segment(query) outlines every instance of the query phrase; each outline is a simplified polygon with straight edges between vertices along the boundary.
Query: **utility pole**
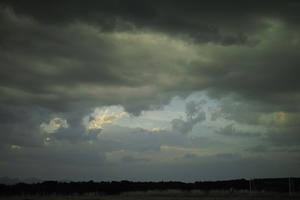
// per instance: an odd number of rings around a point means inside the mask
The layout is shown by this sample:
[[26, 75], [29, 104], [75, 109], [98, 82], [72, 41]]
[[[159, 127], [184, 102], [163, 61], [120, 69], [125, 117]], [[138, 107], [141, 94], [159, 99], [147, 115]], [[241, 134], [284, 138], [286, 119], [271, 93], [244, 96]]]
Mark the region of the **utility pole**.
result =
[[291, 177], [289, 177], [289, 195], [291, 196], [292, 191], [291, 184]]
[[250, 194], [252, 190], [251, 185], [251, 179], [249, 179], [249, 188]]

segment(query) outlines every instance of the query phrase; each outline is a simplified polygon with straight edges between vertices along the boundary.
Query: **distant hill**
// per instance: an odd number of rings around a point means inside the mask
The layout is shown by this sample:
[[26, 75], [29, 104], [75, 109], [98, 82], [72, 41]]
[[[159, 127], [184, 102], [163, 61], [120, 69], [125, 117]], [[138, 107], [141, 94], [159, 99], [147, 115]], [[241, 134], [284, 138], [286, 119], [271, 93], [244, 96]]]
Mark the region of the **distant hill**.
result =
[[44, 181], [33, 177], [24, 179], [14, 178], [4, 177], [0, 177], [0, 184], [9, 185], [13, 185], [19, 183], [28, 183], [26, 184], [40, 183]]
[[300, 178], [282, 178], [252, 179], [250, 180], [242, 179], [219, 181], [200, 181], [192, 183], [188, 183], [172, 181], [164, 182], [166, 181], [156, 182], [138, 182], [126, 181], [94, 182], [95, 181], [81, 182], [43, 181], [34, 178], [22, 180], [16, 179], [12, 179], [5, 177], [0, 178], [5, 184], [0, 185], [0, 195], [20, 195], [25, 194], [38, 195], [60, 194], [64, 195], [93, 193], [96, 194], [120, 194], [124, 192], [137, 191], [166, 190], [176, 190], [187, 191], [196, 190], [209, 191], [213, 190], [232, 191], [255, 191], [260, 192], [269, 191], [285, 193], [300, 192]]

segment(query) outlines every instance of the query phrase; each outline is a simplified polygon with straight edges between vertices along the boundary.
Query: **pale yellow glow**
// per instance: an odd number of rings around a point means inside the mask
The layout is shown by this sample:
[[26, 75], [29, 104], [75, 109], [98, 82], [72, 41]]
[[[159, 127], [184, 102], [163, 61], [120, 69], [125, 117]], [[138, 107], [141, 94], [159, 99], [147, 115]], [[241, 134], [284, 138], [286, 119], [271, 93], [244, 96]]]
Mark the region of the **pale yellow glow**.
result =
[[287, 117], [286, 113], [282, 112], [274, 112], [273, 114], [275, 123], [280, 124], [284, 124], [286, 121]]
[[175, 146], [169, 145], [161, 145], [160, 148], [161, 152], [171, 152], [175, 154], [175, 155], [179, 155], [181, 154], [183, 155], [187, 153], [192, 153], [196, 155], [201, 156], [208, 155], [216, 153], [217, 152], [213, 152], [202, 149], [190, 147]]
[[166, 130], [166, 128], [152, 128], [151, 131], [158, 132], [160, 132]]
[[51, 138], [49, 137], [45, 137], [44, 140], [44, 144], [46, 145], [50, 144], [51, 140]]
[[68, 125], [65, 119], [61, 119], [61, 118], [56, 117], [52, 119], [51, 119], [49, 123], [49, 125], [55, 128], [59, 128], [61, 127], [68, 128]]
[[52, 118], [49, 122], [50, 123], [43, 123], [40, 125], [41, 129], [47, 133], [53, 133], [57, 130], [62, 127], [63, 128], [68, 128], [69, 126], [67, 122], [67, 120], [57, 117]]
[[105, 109], [104, 111], [100, 111], [100, 113], [98, 113], [95, 119], [90, 121], [87, 126], [88, 131], [89, 130], [96, 129], [103, 129], [103, 125], [112, 123], [118, 119], [122, 118], [123, 117], [128, 116], [128, 114], [127, 112], [113, 113], [108, 113], [110, 112], [109, 109]]
[[11, 144], [11, 149], [14, 150], [18, 150], [22, 148], [21, 146], [13, 144], [12, 146]]

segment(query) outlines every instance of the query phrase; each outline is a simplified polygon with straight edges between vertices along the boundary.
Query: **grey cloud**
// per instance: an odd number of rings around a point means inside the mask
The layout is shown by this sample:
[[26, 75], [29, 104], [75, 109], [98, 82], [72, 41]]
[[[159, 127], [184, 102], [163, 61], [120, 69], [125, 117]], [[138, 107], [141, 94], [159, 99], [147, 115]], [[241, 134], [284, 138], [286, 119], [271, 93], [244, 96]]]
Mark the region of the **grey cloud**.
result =
[[268, 147], [264, 145], [258, 145], [245, 149], [247, 151], [257, 153], [263, 153], [268, 151]]
[[[76, 180], [87, 180], [92, 177], [95, 180], [120, 180], [124, 179], [137, 180], [153, 180], [157, 181], [166, 180], [177, 180], [190, 181], [220, 179], [230, 179], [242, 177], [256, 177], [265, 176], [270, 177], [278, 175], [278, 173], [287, 173], [283, 171], [287, 166], [291, 166], [288, 173], [293, 173], [297, 172], [299, 165], [298, 161], [288, 162], [278, 162], [273, 160], [260, 157], [244, 157], [237, 154], [217, 154], [206, 156], [199, 156], [195, 159], [176, 160], [174, 163], [166, 163], [138, 162], [134, 164], [124, 172], [124, 165], [107, 165], [102, 156], [97, 153], [99, 145], [90, 147], [82, 145], [72, 148], [67, 145], [62, 145], [50, 154], [38, 151], [28, 152], [27, 156], [23, 155], [17, 156], [9, 153], [8, 158], [13, 158], [19, 160], [13, 165], [1, 165], [1, 171], [8, 175], [26, 177], [26, 172], [35, 169], [35, 176], [46, 179], [60, 177], [60, 178]], [[33, 166], [27, 165], [38, 158], [41, 163]], [[11, 169], [16, 170], [13, 175]], [[19, 159], [23, 160], [22, 163]], [[10, 170], [7, 169], [10, 166]]]
[[219, 153], [221, 154], [217, 154], [212, 157], [216, 157], [218, 159], [231, 160], [240, 159], [241, 157], [241, 155], [236, 153]]
[[272, 145], [281, 146], [285, 146], [290, 147], [299, 146], [300, 144], [300, 137], [299, 130], [300, 132], [300, 127], [289, 127], [285, 128], [277, 127], [276, 128], [269, 130], [266, 136], [265, 141], [272, 144]]
[[185, 106], [186, 114], [188, 118], [192, 118], [196, 115], [197, 115], [200, 110], [201, 110], [201, 106], [207, 102], [204, 100], [202, 100], [198, 102], [193, 101], [187, 102], [187, 104]]
[[200, 156], [192, 153], [187, 153], [189, 154], [185, 154], [181, 159], [193, 160], [195, 162], [205, 163], [205, 159], [206, 160], [210, 162], [216, 162], [223, 161], [221, 162], [228, 161], [233, 161], [233, 162], [237, 160], [241, 160], [244, 158], [238, 153], [216, 153], [216, 154]]
[[189, 159], [193, 160], [198, 158], [198, 156], [194, 154], [190, 153], [189, 154], [185, 154], [183, 157], [183, 159]]
[[253, 103], [251, 104], [247, 103], [247, 100], [241, 99], [236, 100], [237, 98], [238, 97], [227, 98], [221, 99], [220, 104], [218, 108], [221, 110], [212, 113], [212, 120], [216, 120], [221, 118], [225, 118], [225, 119], [237, 121], [237, 122], [242, 123], [254, 124], [258, 123], [258, 119], [260, 112], [260, 108], [262, 107], [258, 107], [257, 104]]
[[298, 140], [299, 142], [299, 112], [295, 106], [294, 110], [286, 109], [286, 111], [281, 110], [282, 108], [275, 107], [262, 103], [253, 102], [251, 103], [246, 100], [242, 98], [237, 101], [237, 98], [224, 98], [221, 102], [218, 112], [213, 113], [215, 119], [221, 119], [232, 120], [238, 124], [245, 124], [253, 126], [253, 128], [262, 128], [266, 130], [262, 131], [252, 131], [251, 133], [247, 131], [237, 130], [233, 124], [228, 125], [216, 132], [222, 135], [232, 136], [247, 137], [258, 137], [262, 139], [267, 144], [272, 146], [276, 145], [283, 146], [295, 146], [299, 145]]
[[97, 136], [99, 135], [101, 131], [97, 130], [89, 131], [82, 125], [78, 125], [76, 126], [71, 126], [67, 128], [60, 128], [55, 132], [49, 135], [49, 136], [53, 137], [58, 140], [67, 140], [72, 142], [72, 141], [76, 143], [76, 142], [80, 142], [86, 140], [97, 140]]
[[234, 137], [257, 137], [261, 136], [261, 134], [256, 132], [255, 133], [247, 132], [239, 130], [236, 130], [238, 129], [234, 127], [234, 124], [230, 124], [226, 126], [225, 127], [220, 129], [217, 131], [216, 132], [221, 135], [229, 136]]
[[1, 111], [0, 116], [7, 120], [1, 120], [0, 125], [1, 132], [0, 137], [1, 142], [0, 145], [16, 145], [24, 147], [39, 147], [43, 146], [43, 137], [40, 133], [40, 129], [39, 125], [43, 122], [49, 120], [49, 116], [51, 113], [51, 111], [45, 109], [37, 106], [33, 107], [27, 106], [29, 107], [23, 106], [14, 106], [7, 104], [1, 104]]
[[206, 149], [210, 147], [224, 145], [220, 142], [203, 136], [201, 137], [188, 137], [181, 133], [170, 130], [151, 131], [140, 128], [132, 128], [126, 127], [110, 124], [105, 126], [97, 140], [96, 143], [105, 143], [109, 144], [107, 151], [116, 151], [123, 150], [127, 151], [147, 153], [152, 152], [157, 152], [161, 151], [161, 146], [176, 146], [186, 148], [199, 148]]
[[173, 131], [178, 132], [184, 134], [186, 134], [190, 132], [196, 124], [206, 119], [206, 117], [205, 112], [201, 110], [201, 104], [205, 103], [205, 101], [196, 102], [192, 101], [186, 104], [186, 120], [180, 119], [174, 119], [171, 121], [172, 129]]
[[171, 123], [172, 125], [172, 130], [177, 131], [184, 134], [188, 133], [193, 128], [193, 124], [190, 124], [185, 121], [181, 119], [174, 119], [174, 121], [173, 119]]
[[1, 162], [7, 163], [1, 166], [1, 171], [8, 176], [15, 177], [28, 177], [28, 173], [34, 172], [33, 176], [45, 179], [70, 178], [74, 180], [85, 177], [85, 179], [88, 173], [90, 177], [89, 171], [92, 169], [96, 172], [96, 168], [101, 168], [105, 162], [105, 158], [102, 152], [95, 146], [85, 143], [75, 145], [71, 145], [67, 143], [58, 143], [45, 147], [47, 148], [24, 148], [17, 150], [5, 149], [5, 151], [1, 151], [0, 156]]
[[159, 132], [146, 130], [141, 128], [133, 128], [123, 127], [115, 125], [106, 125], [99, 140], [102, 141], [110, 141], [116, 143], [111, 147], [115, 150], [121, 150], [123, 149], [128, 151], [145, 152], [155, 152], [160, 151], [160, 146], [164, 144], [179, 144], [184, 142], [184, 138], [180, 135], [172, 134], [168, 132], [164, 131]]
[[129, 163], [141, 162], [145, 162], [149, 161], [149, 160], [142, 158], [138, 158], [131, 156], [125, 156], [122, 158], [122, 162]]

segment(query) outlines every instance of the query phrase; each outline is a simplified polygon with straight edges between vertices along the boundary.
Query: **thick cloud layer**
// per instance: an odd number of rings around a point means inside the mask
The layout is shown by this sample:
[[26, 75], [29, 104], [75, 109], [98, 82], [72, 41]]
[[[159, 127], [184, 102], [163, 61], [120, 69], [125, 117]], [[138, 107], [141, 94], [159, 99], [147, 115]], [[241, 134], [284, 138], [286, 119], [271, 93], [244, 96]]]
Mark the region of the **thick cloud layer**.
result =
[[[192, 173], [185, 177], [172, 175], [165, 170], [165, 166], [175, 166], [173, 175], [184, 170], [184, 165], [188, 164], [193, 169], [203, 165], [203, 170], [210, 171], [209, 166], [221, 165], [227, 169], [231, 177], [248, 176], [249, 163], [254, 162], [262, 166], [260, 176], [276, 176], [275, 171], [268, 173], [267, 168], [276, 162], [290, 169], [291, 175], [299, 175], [297, 158], [300, 150], [299, 136], [300, 96], [299, 66], [300, 60], [300, 4], [296, 1], [225, 1], [126, 1], [32, 1], [4, 1], [0, 1], [0, 61], [1, 65], [0, 80], [0, 146], [1, 150], [0, 167], [4, 174], [26, 176], [42, 166], [47, 169], [44, 175], [40, 170], [40, 177], [56, 178], [54, 169], [73, 170], [64, 178], [90, 179], [99, 167], [106, 173], [95, 177], [111, 179], [125, 178], [142, 179], [147, 170], [151, 172], [147, 179], [158, 169], [162, 172], [153, 177], [158, 180], [162, 177], [173, 179], [192, 180]], [[126, 177], [121, 168], [122, 164], [136, 169], [142, 166], [145, 170], [139, 170]], [[234, 176], [233, 163], [243, 166], [239, 175]], [[87, 175], [75, 175], [82, 169], [92, 171]], [[49, 167], [49, 163], [56, 159], [60, 161], [58, 166]], [[209, 174], [207, 178], [227, 178], [220, 173], [217, 177]], [[288, 175], [283, 169], [278, 176]], [[195, 174], [197, 170], [190, 170]]]

